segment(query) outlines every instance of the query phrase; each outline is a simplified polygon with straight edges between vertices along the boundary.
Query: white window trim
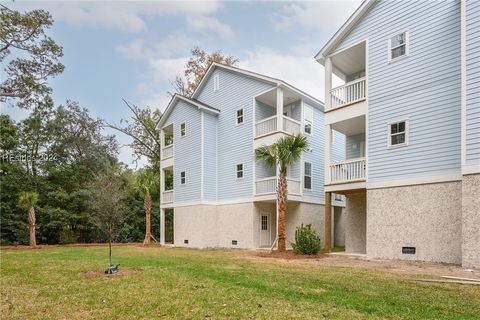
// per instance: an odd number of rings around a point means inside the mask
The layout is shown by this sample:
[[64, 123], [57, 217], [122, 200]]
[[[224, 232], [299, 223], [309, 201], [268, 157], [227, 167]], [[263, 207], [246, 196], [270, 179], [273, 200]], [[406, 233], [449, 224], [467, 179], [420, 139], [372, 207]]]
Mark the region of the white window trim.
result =
[[[187, 183], [187, 175], [186, 171], [181, 171], [180, 174], [180, 186], [185, 186]], [[185, 178], [184, 176], [185, 181], [186, 182], [182, 183], [182, 172], [185, 173]]]
[[[401, 119], [396, 119], [391, 121], [387, 123], [387, 143], [388, 149], [393, 149], [403, 147], [405, 147], [409, 145], [409, 130], [410, 128], [409, 123], [409, 119], [407, 118], [403, 118]], [[405, 142], [401, 144], [397, 144], [393, 145], [391, 143], [391, 125], [394, 124], [399, 123], [401, 122], [405, 122]]]
[[[404, 30], [395, 33], [389, 36], [387, 40], [388, 52], [388, 63], [393, 63], [399, 61], [408, 57], [410, 53], [410, 41], [409, 30]], [[403, 33], [405, 33], [405, 54], [401, 56], [394, 58], [392, 58], [392, 54], [391, 39], [396, 36]]]
[[213, 91], [215, 92], [219, 91], [220, 87], [220, 80], [218, 72], [217, 74], [216, 72], [213, 76]]
[[[238, 180], [243, 180], [245, 176], [245, 164], [243, 163], [239, 163], [235, 165], [235, 171], [234, 169], [235, 175], [235, 179]], [[237, 174], [239, 173], [237, 172], [239, 172], [237, 167], [238, 165], [242, 165], [242, 176], [240, 179]]]
[[[235, 110], [235, 122], [236, 126], [239, 126], [244, 124], [245, 120], [245, 112], [244, 108], [240, 108]], [[239, 111], [242, 110], [242, 121], [240, 124], [238, 121], [239, 116], [238, 115], [238, 111]]]
[[[302, 188], [305, 190], [309, 190], [309, 191], [313, 190], [313, 165], [311, 162], [305, 161], [303, 163], [302, 174], [303, 172], [302, 179]], [[310, 178], [310, 188], [306, 188], [305, 185], [305, 175], [306, 177], [305, 170], [305, 164], [308, 163], [310, 164], [310, 171], [311, 171], [309, 176]]]
[[306, 122], [305, 115], [305, 110], [304, 110], [303, 115], [303, 126], [302, 134], [311, 136], [313, 135], [314, 125], [314, 111], [313, 107], [309, 106], [308, 106], [304, 104], [304, 109], [310, 108], [312, 112], [311, 113], [312, 117], [311, 122], [311, 132], [309, 133], [305, 132], [305, 126]]
[[[187, 130], [186, 121], [185, 121], [181, 123], [180, 126], [180, 137], [182, 138], [186, 136], [187, 134]], [[182, 136], [182, 126], [183, 124], [185, 128], [184, 130], [184, 134]]]

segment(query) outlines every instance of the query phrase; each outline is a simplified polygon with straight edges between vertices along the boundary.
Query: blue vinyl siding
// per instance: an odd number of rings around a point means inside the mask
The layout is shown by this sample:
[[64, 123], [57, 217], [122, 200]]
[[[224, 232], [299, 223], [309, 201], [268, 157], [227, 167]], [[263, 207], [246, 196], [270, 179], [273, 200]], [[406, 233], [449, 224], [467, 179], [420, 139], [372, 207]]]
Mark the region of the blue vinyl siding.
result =
[[[196, 106], [191, 105], [183, 101], [179, 101], [172, 111], [167, 120], [165, 121], [166, 125], [173, 123], [174, 127], [174, 201], [178, 203], [196, 201], [200, 201], [201, 183], [201, 113]], [[186, 122], [186, 136], [180, 137], [180, 124]], [[186, 185], [180, 185], [180, 172], [186, 171]]]
[[346, 142], [346, 136], [334, 130], [332, 130], [332, 135], [331, 156], [331, 160], [334, 161], [338, 161], [345, 160], [346, 158], [346, 152], [345, 148]]
[[260, 120], [268, 118], [276, 115], [276, 110], [273, 106], [269, 106], [259, 101], [256, 101], [255, 112], [256, 122], [260, 121]]
[[[369, 163], [369, 182], [386, 181], [412, 176], [425, 176], [460, 171], [461, 126], [460, 107], [460, 1], [435, 2], [425, 1], [378, 1], [337, 47], [337, 51], [368, 38], [368, 95], [369, 143], [368, 147]], [[410, 122], [410, 146], [391, 149], [387, 149], [387, 123], [398, 118], [408, 118]], [[410, 38], [409, 56], [393, 63], [388, 63], [388, 40], [391, 34], [408, 29]]]
[[204, 112], [204, 163], [204, 200], [209, 201], [215, 201], [217, 198], [217, 133], [216, 135], [217, 127], [217, 117], [208, 113]]
[[351, 159], [360, 158], [361, 154], [361, 142], [365, 142], [365, 133], [349, 136], [346, 137], [346, 159]]
[[[304, 189], [303, 197], [324, 202], [325, 198], [324, 191], [324, 145], [325, 141], [324, 132], [325, 131], [324, 114], [322, 110], [312, 107], [313, 111], [313, 122], [312, 126], [313, 128], [312, 135], [307, 135], [310, 151], [304, 152], [303, 157], [304, 162], [310, 162], [312, 165], [312, 190]], [[303, 175], [303, 163], [301, 171]], [[302, 177], [302, 189], [303, 187], [303, 176]], [[303, 105], [307, 106], [309, 105], [305, 104]]]
[[[218, 200], [226, 200], [251, 197], [253, 189], [253, 163], [254, 159], [253, 148], [253, 97], [273, 87], [273, 85], [223, 69], [217, 69], [220, 83], [220, 90], [213, 92], [213, 77], [209, 78], [197, 99], [206, 104], [221, 110], [218, 120], [218, 196]], [[235, 126], [235, 109], [244, 108], [244, 124]], [[244, 163], [244, 178], [237, 180], [235, 174], [235, 164]]]
[[466, 98], [467, 106], [466, 115], [467, 119], [466, 124], [466, 163], [471, 164], [480, 163], [480, 1], [470, 0], [466, 2], [466, 31], [467, 45], [466, 49], [467, 83], [467, 94]]
[[301, 101], [300, 101], [293, 103], [291, 106], [291, 118], [296, 120], [298, 121], [302, 121], [301, 116]]

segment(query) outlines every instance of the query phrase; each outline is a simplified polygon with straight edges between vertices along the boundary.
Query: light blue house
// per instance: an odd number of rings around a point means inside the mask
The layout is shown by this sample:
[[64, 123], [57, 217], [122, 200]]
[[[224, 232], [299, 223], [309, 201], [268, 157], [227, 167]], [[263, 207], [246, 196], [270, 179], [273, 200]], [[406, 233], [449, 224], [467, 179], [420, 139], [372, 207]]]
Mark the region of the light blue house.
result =
[[[456, 1], [365, 1], [315, 57], [325, 68], [325, 137], [325, 191], [346, 194], [345, 244], [347, 252], [362, 253], [368, 257], [422, 260], [453, 263], [480, 267], [480, 0]], [[344, 134], [346, 141], [346, 157], [341, 161], [335, 161], [331, 140], [332, 133]]]
[[[294, 230], [300, 223], [311, 223], [323, 236], [324, 206], [324, 109], [323, 103], [283, 81], [244, 70], [215, 63], [210, 66], [191, 99], [176, 94], [167, 107], [160, 123], [162, 140], [161, 179], [161, 216], [163, 229], [165, 211], [173, 209], [174, 221], [173, 225], [174, 244], [178, 246], [211, 247], [269, 248], [276, 243], [276, 197], [277, 173], [275, 168], [269, 168], [254, 159], [254, 150], [263, 145], [270, 145], [280, 137], [301, 133], [308, 137], [310, 148], [295, 165], [288, 169], [287, 241], [294, 241]], [[340, 158], [344, 152], [340, 135], [335, 155]], [[337, 244], [342, 245], [342, 226], [337, 224]], [[341, 216], [341, 207], [337, 207], [336, 213]], [[161, 231], [163, 244], [165, 230]]]

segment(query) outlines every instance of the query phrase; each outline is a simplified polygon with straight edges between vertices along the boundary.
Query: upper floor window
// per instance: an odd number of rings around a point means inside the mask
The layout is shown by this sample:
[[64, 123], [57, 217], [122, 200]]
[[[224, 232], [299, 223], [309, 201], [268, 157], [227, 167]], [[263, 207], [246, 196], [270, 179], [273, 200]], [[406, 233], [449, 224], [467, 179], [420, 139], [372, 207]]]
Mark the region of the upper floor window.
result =
[[308, 134], [312, 134], [313, 116], [313, 111], [312, 107], [304, 105], [304, 132]]
[[185, 183], [186, 185], [186, 172], [184, 171], [183, 170], [180, 174], [180, 184], [184, 185]]
[[244, 121], [244, 109], [240, 109], [236, 110], [236, 124], [239, 125], [237, 124], [242, 124]]
[[388, 130], [389, 134], [388, 141], [388, 146], [391, 147], [395, 147], [404, 146], [408, 145], [408, 120], [401, 120], [403, 121], [392, 122], [388, 124]]
[[217, 72], [215, 75], [214, 73], [213, 80], [213, 88], [214, 92], [219, 90], [220, 88], [220, 80], [219, 75]]
[[237, 164], [236, 167], [236, 178], [239, 179], [243, 178], [244, 176], [244, 165], [242, 164]]
[[308, 162], [304, 162], [304, 189], [312, 189], [312, 164]]
[[409, 37], [408, 32], [403, 32], [396, 34], [389, 39], [389, 61], [391, 61], [399, 58], [408, 55], [408, 43]]
[[181, 123], [180, 128], [180, 134], [181, 136], [185, 136], [186, 134], [186, 123], [184, 122], [185, 123]]

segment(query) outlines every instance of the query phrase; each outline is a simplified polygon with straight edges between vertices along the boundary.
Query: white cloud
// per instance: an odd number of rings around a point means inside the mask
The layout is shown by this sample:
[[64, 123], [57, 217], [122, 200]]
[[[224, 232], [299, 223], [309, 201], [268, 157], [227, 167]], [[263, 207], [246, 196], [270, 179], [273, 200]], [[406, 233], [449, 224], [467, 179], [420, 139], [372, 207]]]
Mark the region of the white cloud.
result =
[[241, 60], [239, 66], [242, 68], [280, 79], [323, 101], [324, 99], [324, 71], [323, 66], [316, 62], [311, 55], [295, 55], [280, 52], [265, 48], [259, 48], [248, 53], [246, 58]]
[[221, 22], [217, 19], [212, 17], [203, 16], [199, 15], [200, 16], [187, 16], [187, 25], [192, 29], [198, 31], [200, 30], [213, 31], [219, 34], [223, 39], [229, 39], [233, 37], [233, 32], [231, 27]]
[[340, 1], [335, 1], [298, 2], [287, 4], [283, 7], [283, 14], [277, 15], [273, 18], [274, 26], [278, 29], [288, 29], [299, 25], [307, 29], [315, 29], [330, 32], [338, 29], [348, 18], [355, 10], [361, 4], [362, 0], [346, 0]]
[[124, 45], [119, 45], [116, 47], [116, 51], [120, 53], [124, 58], [134, 60], [143, 59], [147, 59], [151, 57], [152, 53], [150, 49], [145, 47], [143, 39], [135, 39], [135, 40], [128, 44]]
[[217, 11], [220, 6], [219, 2], [213, 1], [114, 1], [65, 1], [59, 2], [15, 2], [10, 5], [11, 9], [28, 10], [35, 8], [40, 8], [48, 10], [52, 15], [55, 20], [62, 21], [69, 25], [77, 27], [102, 27], [107, 29], [116, 30], [133, 33], [143, 31], [148, 29], [143, 17], [154, 16], [181, 15], [189, 16], [192, 15], [207, 15]]

